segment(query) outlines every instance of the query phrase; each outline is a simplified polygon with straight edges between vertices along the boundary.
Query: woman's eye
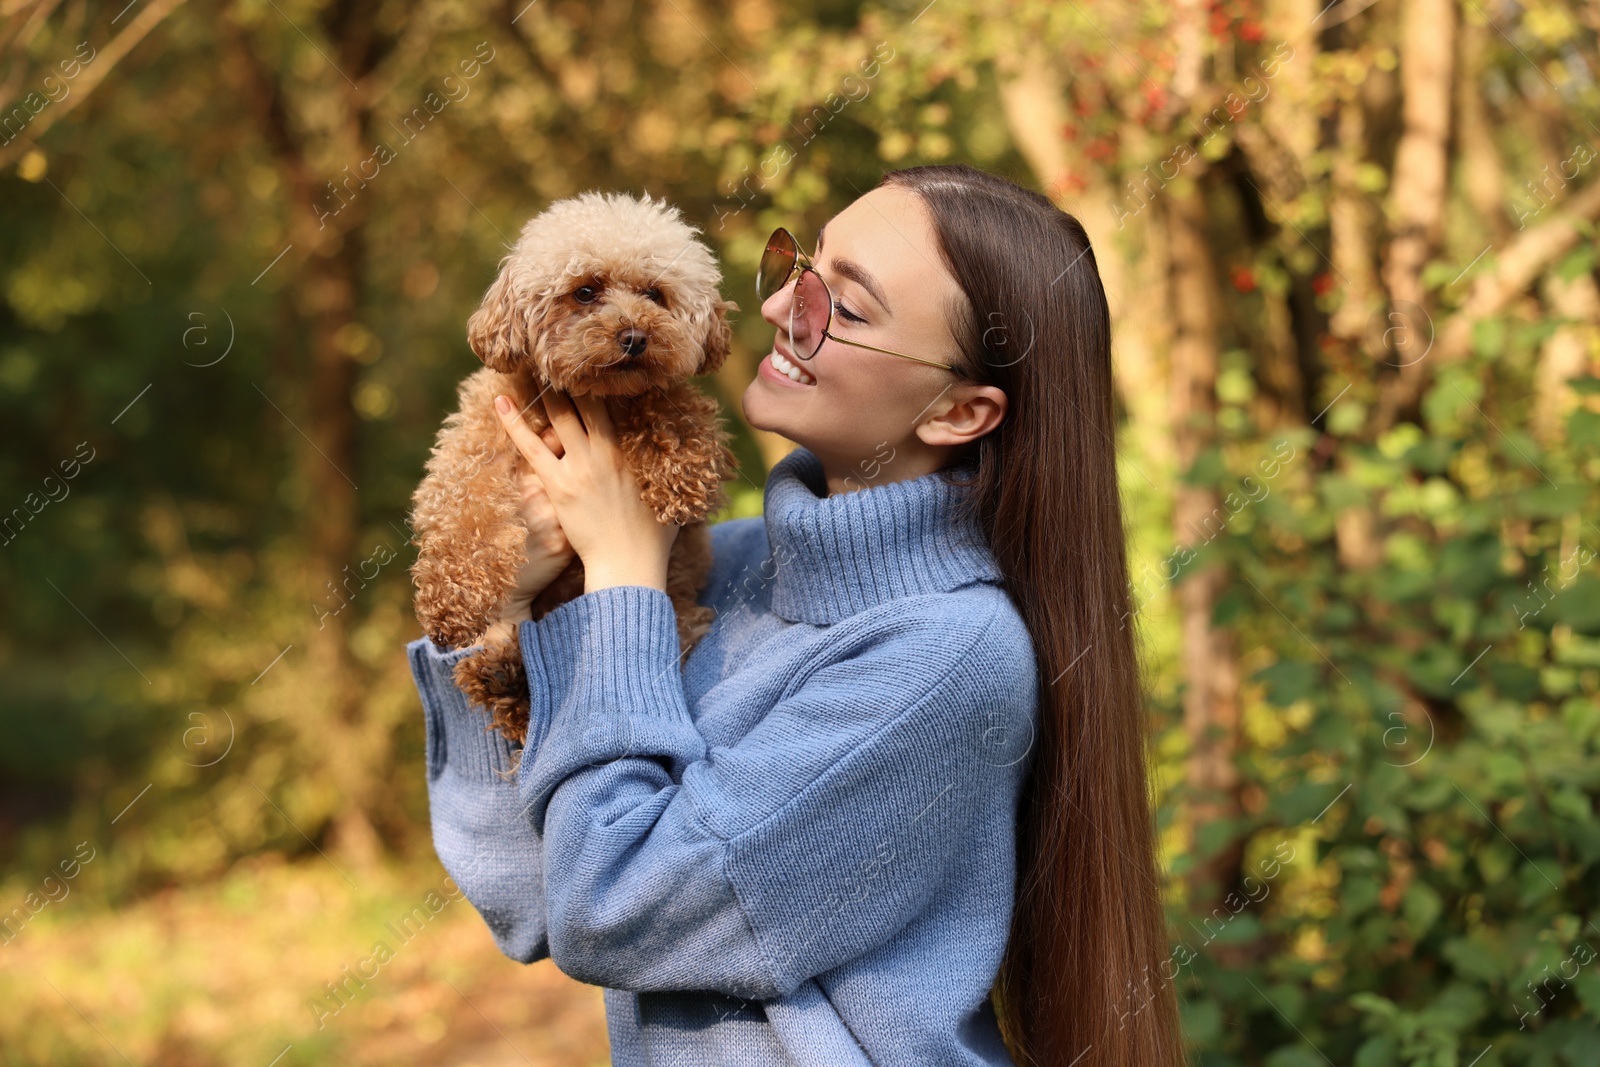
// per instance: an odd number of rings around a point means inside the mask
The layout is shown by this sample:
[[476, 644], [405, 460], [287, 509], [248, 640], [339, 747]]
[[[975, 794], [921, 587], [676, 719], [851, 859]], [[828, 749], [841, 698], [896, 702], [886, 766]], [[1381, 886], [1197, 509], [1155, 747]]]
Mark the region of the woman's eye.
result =
[[851, 312], [836, 300], [834, 304], [835, 313], [839, 315], [847, 321], [854, 323], [865, 323], [867, 320]]
[[662, 291], [656, 287], [650, 287], [646, 292], [646, 296], [654, 302], [665, 307], [665, 300]]
[[599, 293], [595, 287], [586, 285], [579, 288], [575, 291], [573, 295], [575, 299], [584, 304], [592, 303], [598, 297]]

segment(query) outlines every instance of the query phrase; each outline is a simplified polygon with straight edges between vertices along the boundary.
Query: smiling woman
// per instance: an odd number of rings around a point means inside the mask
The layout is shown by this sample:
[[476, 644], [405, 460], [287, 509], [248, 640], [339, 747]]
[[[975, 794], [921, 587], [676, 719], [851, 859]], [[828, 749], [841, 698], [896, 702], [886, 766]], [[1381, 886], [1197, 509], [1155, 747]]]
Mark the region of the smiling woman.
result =
[[[831, 472], [830, 492], [845, 491], [845, 481], [862, 459], [888, 447], [896, 457], [894, 469], [881, 468], [886, 478], [914, 478], [952, 464], [973, 442], [999, 425], [1009, 404], [1004, 390], [968, 380], [953, 364], [959, 355], [950, 312], [966, 299], [943, 263], [932, 221], [920, 197], [903, 188], [885, 184], [861, 197], [819, 232], [816, 265], [799, 252], [785, 229], [771, 237], [758, 282], [762, 318], [780, 328], [744, 397], [744, 412], [750, 424], [807, 445]], [[829, 225], [837, 231], [833, 248], [825, 246]], [[797, 383], [809, 390], [798, 395], [787, 392]], [[790, 395], [803, 396], [803, 406], [785, 399]]]
[[775, 342], [743, 397], [747, 420], [801, 445], [770, 472], [762, 516], [712, 527], [713, 570], [698, 603], [716, 612], [711, 630], [682, 663], [663, 568], [677, 532], [642, 506], [602, 397], [553, 397], [543, 437], [505, 408], [501, 422], [543, 487], [524, 515], [530, 531], [564, 537], [585, 566], [585, 593], [518, 629], [531, 706], [523, 747], [490, 732], [453, 682], [453, 665], [472, 650], [443, 651], [424, 638], [407, 647], [426, 710], [434, 846], [507, 955], [528, 962], [548, 957], [570, 976], [604, 987], [613, 1063], [992, 1065], [1173, 1067], [1182, 1061], [1173, 986], [1148, 980], [1168, 957], [1148, 797], [1142, 715], [1115, 465], [1108, 310], [1082, 226], [1037, 194], [964, 165], [895, 171], [827, 223], [814, 265], [783, 230], [775, 234], [757, 286]]

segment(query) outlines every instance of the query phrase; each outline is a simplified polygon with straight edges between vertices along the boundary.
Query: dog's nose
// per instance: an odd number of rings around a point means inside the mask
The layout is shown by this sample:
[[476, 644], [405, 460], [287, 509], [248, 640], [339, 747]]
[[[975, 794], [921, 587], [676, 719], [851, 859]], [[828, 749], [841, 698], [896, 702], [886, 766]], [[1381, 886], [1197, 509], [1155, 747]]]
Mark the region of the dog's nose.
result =
[[648, 334], [642, 330], [634, 327], [630, 327], [621, 331], [617, 336], [618, 344], [629, 357], [637, 357], [645, 351], [648, 343]]

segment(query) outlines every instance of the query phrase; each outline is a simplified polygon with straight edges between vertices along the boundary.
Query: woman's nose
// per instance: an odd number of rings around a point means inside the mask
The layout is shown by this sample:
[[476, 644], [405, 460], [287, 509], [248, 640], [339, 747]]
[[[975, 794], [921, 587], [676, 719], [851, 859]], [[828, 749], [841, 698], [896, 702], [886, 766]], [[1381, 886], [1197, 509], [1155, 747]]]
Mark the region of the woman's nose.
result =
[[790, 308], [795, 288], [792, 276], [784, 286], [763, 302], [760, 309], [761, 317], [774, 326], [788, 328]]

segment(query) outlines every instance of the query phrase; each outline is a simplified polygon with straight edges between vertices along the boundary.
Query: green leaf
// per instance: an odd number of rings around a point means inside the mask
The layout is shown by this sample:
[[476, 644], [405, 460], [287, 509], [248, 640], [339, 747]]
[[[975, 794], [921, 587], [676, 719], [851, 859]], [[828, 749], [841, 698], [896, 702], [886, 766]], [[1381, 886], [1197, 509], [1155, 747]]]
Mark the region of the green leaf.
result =
[[1321, 682], [1322, 670], [1320, 666], [1308, 663], [1289, 661], [1279, 661], [1257, 671], [1252, 676], [1252, 680], [1262, 683], [1266, 688], [1266, 696], [1269, 703], [1279, 707], [1288, 707], [1311, 694]]
[[1291, 827], [1300, 825], [1317, 816], [1345, 788], [1339, 784], [1301, 783], [1274, 798], [1270, 806], [1271, 815], [1284, 826]]
[[1284, 1045], [1270, 1053], [1263, 1062], [1265, 1067], [1326, 1067], [1326, 1061], [1323, 1056], [1308, 1044]]
[[1265, 996], [1269, 999], [1274, 1010], [1274, 1014], [1280, 1021], [1284, 1018], [1298, 1024], [1305, 1014], [1306, 992], [1302, 986], [1285, 982], [1275, 982], [1264, 989]]
[[1512, 966], [1493, 934], [1479, 930], [1465, 937], [1453, 937], [1446, 940], [1441, 949], [1441, 954], [1461, 977], [1476, 980], [1485, 984], [1503, 982]]
[[1516, 855], [1509, 849], [1495, 842], [1484, 842], [1475, 852], [1473, 857], [1486, 885], [1493, 886], [1503, 881], [1509, 874]]
[[1600, 413], [1583, 408], [1577, 408], [1569, 415], [1567, 426], [1567, 436], [1569, 444], [1576, 449], [1600, 449]]
[[1538, 670], [1516, 663], [1490, 660], [1485, 666], [1494, 685], [1501, 694], [1509, 699], [1519, 702], [1530, 701], [1538, 695], [1540, 690]]
[[1561, 589], [1554, 605], [1552, 614], [1555, 621], [1564, 622], [1584, 634], [1600, 635], [1600, 579], [1584, 573], [1568, 586]]
[[1589, 1067], [1600, 1062], [1600, 1033], [1592, 1027], [1571, 1024], [1567, 1039], [1561, 1046], [1561, 1051], [1566, 1063], [1576, 1067]]
[[1574, 979], [1572, 983], [1578, 1000], [1583, 1006], [1587, 1015], [1594, 1020], [1600, 1021], [1600, 973], [1590, 970]]
[[1485, 357], [1495, 357], [1503, 354], [1506, 332], [1506, 325], [1504, 319], [1497, 317], [1488, 317], [1475, 323], [1472, 330], [1472, 348], [1475, 354]]
[[1265, 933], [1264, 928], [1254, 915], [1242, 911], [1238, 914], [1231, 916], [1226, 924], [1219, 929], [1214, 926], [1209, 928], [1216, 931], [1208, 943], [1223, 945], [1247, 944], [1259, 940]]
[[1190, 466], [1182, 475], [1180, 480], [1186, 485], [1197, 486], [1216, 486], [1229, 479], [1229, 475], [1220, 448], [1213, 446], [1201, 451]]
[[1233, 820], [1225, 819], [1217, 819], [1201, 824], [1195, 828], [1193, 850], [1198, 859], [1205, 859], [1215, 854], [1237, 838], [1238, 829]]
[[1416, 445], [1407, 452], [1404, 459], [1419, 470], [1429, 474], [1442, 474], [1447, 470], [1450, 462], [1457, 450], [1456, 442], [1440, 437], [1429, 437]]
[[1594, 640], [1575, 635], [1557, 648], [1556, 662], [1567, 665], [1583, 667], [1600, 667], [1600, 640]]
[[1210, 997], [1195, 1001], [1184, 1001], [1180, 1007], [1183, 1031], [1188, 1042], [1193, 1045], [1203, 1047], [1213, 1044], [1220, 1038], [1222, 1031], [1222, 1010], [1216, 1000]]
[[1324, 629], [1330, 632], [1341, 632], [1349, 630], [1359, 622], [1361, 617], [1354, 605], [1342, 600], [1330, 603], [1324, 608], [1321, 622]]
[[1563, 786], [1550, 792], [1548, 799], [1551, 811], [1566, 818], [1580, 823], [1592, 820], [1595, 816], [1592, 803], [1584, 793], [1572, 786]]
[[1457, 691], [1453, 687], [1454, 680], [1459, 677], [1466, 663], [1454, 648], [1444, 645], [1430, 645], [1420, 650], [1407, 665], [1406, 674], [1419, 689], [1431, 696], [1447, 698]]
[[1523, 786], [1526, 780], [1526, 770], [1519, 757], [1509, 752], [1496, 750], [1488, 753], [1483, 757], [1482, 766], [1494, 787], [1506, 787], [1519, 791], [1518, 787]]
[[1432, 927], [1442, 910], [1442, 901], [1440, 895], [1427, 883], [1415, 880], [1407, 888], [1403, 896], [1402, 907], [1404, 915], [1411, 928], [1413, 938], [1420, 938]]
[[1435, 811], [1449, 803], [1457, 795], [1453, 786], [1449, 781], [1441, 777], [1432, 777], [1422, 781], [1406, 795], [1406, 806], [1420, 812]]
[[1239, 618], [1247, 617], [1252, 604], [1253, 594], [1248, 592], [1244, 587], [1230, 586], [1223, 591], [1214, 604], [1212, 614], [1212, 622], [1215, 627], [1227, 627]]
[[1387, 1020], [1397, 1019], [1401, 1013], [1399, 1006], [1389, 999], [1380, 995], [1363, 991], [1351, 995], [1348, 1002], [1359, 1011]]
[[1377, 905], [1382, 886], [1377, 879], [1366, 875], [1355, 875], [1346, 878], [1340, 893], [1341, 906], [1346, 916], [1353, 917]]
[[1585, 868], [1600, 860], [1600, 824], [1593, 821], [1569, 824], [1565, 829], [1567, 838], [1572, 842], [1579, 864]]
[[1530, 518], [1550, 518], [1557, 519], [1579, 513], [1584, 507], [1589, 491], [1588, 486], [1554, 486], [1546, 484], [1522, 490], [1514, 495], [1513, 505], [1519, 515]]
[[1564, 258], [1557, 268], [1556, 273], [1564, 282], [1570, 282], [1579, 276], [1592, 270], [1596, 261], [1596, 247], [1588, 243], [1581, 243], [1574, 251]]
[[1559, 864], [1549, 858], [1525, 862], [1518, 873], [1521, 891], [1520, 904], [1525, 907], [1544, 899], [1552, 894], [1559, 892], [1562, 881], [1562, 872]]
[[1578, 742], [1588, 741], [1600, 733], [1600, 706], [1590, 700], [1575, 698], [1565, 702], [1562, 707], [1562, 720], [1563, 726], [1568, 735]]
[[1389, 1035], [1379, 1035], [1370, 1038], [1360, 1046], [1353, 1061], [1353, 1067], [1393, 1067], [1398, 1063], [1397, 1054], [1397, 1041]]
[[1324, 505], [1329, 511], [1337, 512], [1349, 507], [1364, 503], [1368, 495], [1350, 479], [1332, 473], [1319, 479], [1318, 486]]
[[1502, 545], [1498, 534], [1486, 532], [1469, 536], [1449, 538], [1439, 553], [1439, 574], [1449, 585], [1452, 590], [1465, 597], [1474, 599], [1483, 596], [1500, 580], [1499, 562], [1502, 551]]

